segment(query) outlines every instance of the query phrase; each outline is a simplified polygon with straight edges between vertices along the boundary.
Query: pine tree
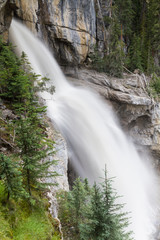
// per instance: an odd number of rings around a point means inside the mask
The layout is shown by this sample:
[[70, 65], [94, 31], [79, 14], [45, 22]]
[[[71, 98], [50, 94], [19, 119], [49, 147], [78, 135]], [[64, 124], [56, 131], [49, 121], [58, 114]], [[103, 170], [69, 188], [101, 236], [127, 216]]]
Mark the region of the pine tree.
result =
[[118, 198], [116, 193], [113, 190], [111, 186], [111, 181], [106, 178], [102, 184], [102, 189], [95, 184], [93, 187], [93, 191], [91, 197], [91, 204], [90, 209], [86, 217], [89, 220], [84, 223], [85, 224], [80, 224], [80, 226], [81, 240], [89, 240], [87, 239], [96, 240], [132, 240], [131, 233], [126, 230], [129, 225], [127, 214], [127, 213], [123, 212], [123, 205], [121, 204], [117, 204], [116, 202], [117, 198]]
[[[153, 0], [148, 2], [147, 26], [148, 32], [147, 38], [148, 42], [148, 47], [147, 64], [146, 68], [148, 73], [150, 73], [157, 72], [159, 75], [160, 71], [160, 66], [159, 68], [160, 60], [160, 33], [160, 2], [158, 1]], [[157, 61], [158, 59], [158, 63]]]
[[[102, 194], [99, 187], [95, 184], [94, 183], [91, 199], [91, 203], [90, 210], [87, 215], [88, 221], [85, 222], [80, 225], [81, 238], [80, 239], [85, 240], [89, 239], [96, 240], [108, 239], [106, 237], [108, 233], [107, 229], [105, 229], [106, 224], [105, 223], [105, 219], [106, 219], [103, 202], [102, 198]], [[109, 228], [109, 226], [106, 227]]]
[[72, 212], [73, 219], [73, 223], [75, 228], [75, 232], [79, 234], [79, 225], [81, 222], [83, 218], [83, 213], [85, 208], [86, 198], [87, 191], [85, 190], [86, 184], [86, 180], [85, 182], [85, 186], [83, 181], [82, 183], [80, 179], [81, 178], [77, 178], [74, 183], [72, 193], [70, 197], [70, 204], [69, 202], [71, 212]]
[[109, 29], [108, 50], [105, 55], [103, 61], [104, 59], [104, 68], [105, 72], [109, 73], [111, 76], [122, 77], [123, 69], [123, 61], [124, 55], [123, 50], [124, 46], [123, 42], [121, 38], [121, 26], [117, 17], [115, 13], [117, 11], [114, 11], [112, 15], [111, 24], [109, 28]]
[[105, 169], [105, 178], [103, 183], [102, 184], [102, 190], [104, 209], [105, 219], [105, 223], [108, 227], [107, 229], [109, 234], [108, 237], [107, 237], [103, 239], [110, 240], [131, 240], [132, 238], [132, 232], [129, 232], [127, 229], [129, 225], [128, 213], [124, 212], [123, 207], [124, 209], [124, 204], [120, 204], [116, 201], [120, 198], [117, 194], [115, 190], [113, 190], [112, 185], [113, 180], [107, 178], [107, 172]]
[[82, 182], [80, 178], [77, 178], [74, 183], [72, 190], [68, 192], [62, 192], [58, 195], [59, 203], [59, 216], [61, 220], [63, 227], [64, 237], [69, 237], [69, 239], [75, 239], [79, 240], [80, 238], [80, 224], [85, 222], [86, 220], [85, 214], [87, 214], [89, 210], [89, 202], [91, 191], [91, 189], [88, 183], [88, 180], [86, 179]]
[[[86, 180], [82, 182], [78, 179], [76, 180], [72, 190], [67, 193], [63, 194], [62, 193], [58, 196], [60, 197], [59, 204], [60, 207], [59, 216], [62, 221], [62, 226], [65, 233], [69, 232], [70, 234], [64, 237], [71, 239], [84, 240], [132, 240], [131, 233], [127, 231], [128, 225], [129, 225], [127, 213], [123, 212], [123, 205], [116, 202], [118, 197], [112, 188], [111, 184], [111, 180], [108, 180], [106, 175], [101, 187], [96, 184], [90, 189]], [[72, 226], [72, 232], [69, 230]]]
[[9, 198], [11, 197], [15, 199], [26, 197], [27, 197], [27, 193], [25, 191], [23, 187], [23, 182], [22, 175], [19, 169], [19, 167], [16, 161], [15, 161], [8, 156], [3, 155], [5, 154], [0, 154], [0, 178], [4, 184], [6, 193], [7, 193], [7, 200], [11, 199]]
[[42, 121], [42, 116], [46, 111], [46, 107], [40, 106], [38, 102], [38, 98], [35, 91], [45, 87], [44, 81], [40, 81], [40, 84], [34, 86], [35, 80], [36, 82], [38, 76], [33, 73], [25, 53], [22, 53], [21, 59], [18, 59], [12, 50], [12, 46], [7, 46], [0, 40], [0, 80], [0, 95], [6, 100], [12, 102], [12, 107], [16, 113], [18, 117], [15, 121], [16, 138], [15, 141], [19, 149], [19, 155], [22, 160], [23, 165], [22, 171], [27, 190], [30, 196], [31, 196], [32, 189], [36, 189], [40, 190], [44, 189], [50, 183], [46, 183], [42, 180], [47, 177], [56, 176], [57, 174], [48, 170], [51, 165], [55, 163], [55, 161], [50, 161], [50, 155], [53, 155], [54, 152], [53, 141], [50, 141], [45, 135], [45, 127]]
[[54, 160], [51, 161], [49, 156], [54, 154], [53, 147], [53, 142], [48, 139], [48, 138], [44, 136], [44, 130], [42, 129], [40, 120], [37, 116], [37, 112], [42, 113], [43, 107], [42, 109], [34, 106], [30, 110], [32, 109], [32, 112], [28, 111], [25, 116], [21, 116], [16, 123], [16, 142], [20, 150], [21, 150], [19, 154], [23, 162], [22, 167], [22, 171], [26, 186], [27, 186], [27, 191], [31, 197], [31, 189], [44, 190], [50, 183], [43, 182], [44, 178], [55, 176], [57, 176], [56, 172], [51, 172], [48, 170], [51, 165], [55, 164]]
[[24, 55], [23, 57], [22, 55], [22, 59], [18, 59], [12, 50], [12, 46], [10, 45], [8, 46], [3, 43], [1, 39], [0, 41], [0, 96], [4, 98], [6, 100], [10, 101], [12, 105], [16, 104], [21, 103], [21, 104], [25, 102], [30, 98], [33, 87], [34, 74], [30, 75], [25, 73], [24, 69], [22, 67]]
[[140, 37], [139, 37], [136, 35], [134, 35], [132, 39], [131, 43], [126, 60], [127, 67], [132, 71], [135, 71], [133, 70], [138, 69], [142, 71], [144, 70], [142, 55], [141, 46], [141, 41]]
[[134, 16], [133, 4], [132, 0], [114, 0], [114, 3], [116, 7], [116, 13], [115, 13], [119, 20], [121, 27], [121, 29], [123, 37], [124, 38], [126, 43], [130, 43], [128, 41], [132, 33], [132, 23]]

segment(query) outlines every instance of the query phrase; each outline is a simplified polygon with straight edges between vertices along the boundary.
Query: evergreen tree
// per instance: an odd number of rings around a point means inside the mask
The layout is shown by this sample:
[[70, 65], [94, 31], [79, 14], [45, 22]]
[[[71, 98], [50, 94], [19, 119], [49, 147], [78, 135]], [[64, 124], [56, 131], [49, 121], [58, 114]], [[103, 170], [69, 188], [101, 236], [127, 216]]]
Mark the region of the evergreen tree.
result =
[[[59, 205], [60, 207], [59, 212], [59, 216], [62, 222], [62, 226], [65, 233], [71, 233], [65, 236], [66, 238], [69, 237], [69, 239], [86, 240], [132, 240], [131, 233], [126, 230], [129, 224], [127, 214], [123, 212], [123, 204], [117, 204], [117, 194], [113, 190], [111, 186], [111, 180], [108, 180], [106, 176], [105, 179], [101, 186], [94, 185], [93, 187], [88, 189], [88, 182], [86, 186], [86, 180], [82, 182], [78, 178], [76, 181], [72, 190], [67, 193], [59, 195], [60, 200]], [[70, 230], [72, 226], [72, 233]]]
[[160, 2], [155, 0], [148, 1], [144, 0], [113, 0], [110, 4], [110, 12], [107, 16], [105, 13], [104, 20], [107, 36], [105, 44], [105, 48], [103, 54], [96, 51], [93, 58], [93, 67], [97, 70], [106, 72], [113, 76], [122, 77], [123, 69], [124, 64], [129, 70], [134, 71], [135, 69], [139, 69], [145, 73], [150, 74], [156, 72], [158, 75], [160, 72], [160, 49], [159, 45], [160, 39]]
[[127, 240], [132, 239], [132, 232], [128, 232], [127, 229], [129, 225], [128, 213], [124, 212], [123, 207], [124, 209], [124, 204], [120, 204], [116, 201], [120, 198], [117, 194], [115, 190], [113, 190], [112, 185], [112, 179], [107, 179], [107, 171], [105, 171], [105, 178], [103, 183], [102, 184], [102, 191], [104, 207], [104, 213], [106, 218], [105, 221], [106, 226], [108, 226], [107, 230], [108, 230], [109, 235], [105, 238], [103, 239], [110, 240]]
[[8, 156], [3, 155], [5, 154], [0, 154], [0, 179], [3, 181], [7, 195], [7, 201], [11, 197], [15, 199], [21, 198], [23, 197], [27, 197], [27, 195], [23, 187], [22, 180], [22, 176], [18, 166], [17, 162], [16, 162]]
[[131, 233], [127, 231], [127, 228], [129, 224], [127, 216], [127, 215], [128, 214], [123, 212], [123, 205], [121, 204], [117, 204], [116, 201], [118, 197], [111, 187], [111, 181], [106, 178], [102, 184], [102, 189], [101, 189], [95, 184], [93, 187], [93, 192], [91, 198], [91, 205], [90, 210], [87, 217], [89, 219], [85, 223], [80, 225], [81, 239], [84, 240], [89, 240], [87, 239], [96, 240], [131, 240]]
[[34, 109], [32, 106], [32, 112], [27, 112], [25, 116], [20, 116], [20, 119], [16, 123], [16, 142], [18, 146], [21, 150], [19, 154], [23, 162], [22, 167], [22, 171], [25, 182], [29, 195], [31, 195], [31, 189], [43, 190], [50, 184], [42, 181], [45, 178], [53, 176], [57, 176], [56, 172], [51, 172], [47, 169], [56, 162], [53, 159], [51, 162], [49, 156], [54, 154], [53, 147], [53, 142], [48, 139], [48, 138], [44, 136], [44, 131], [40, 125], [41, 123], [37, 117], [37, 113], [39, 110], [42, 114], [42, 109], [34, 106]]
[[134, 16], [133, 4], [132, 0], [114, 0], [114, 3], [116, 7], [116, 13], [115, 13], [119, 20], [121, 27], [121, 34], [123, 35], [123, 39], [124, 37], [126, 43], [129, 44], [129, 42], [132, 32], [132, 23]]
[[0, 96], [4, 98], [6, 100], [10, 101], [12, 105], [20, 103], [20, 104], [25, 103], [30, 99], [32, 89], [33, 89], [34, 74], [33, 73], [31, 78], [30, 74], [26, 74], [22, 67], [23, 60], [24, 56], [22, 56], [22, 59], [18, 59], [12, 50], [12, 46], [10, 45], [8, 46], [3, 43], [1, 39], [0, 41]]
[[132, 39], [128, 54], [127, 58], [126, 59], [126, 63], [128, 68], [132, 71], [136, 70], [134, 69], [138, 69], [142, 71], [143, 71], [143, 62], [142, 58], [141, 43], [141, 39], [136, 35], [134, 35]]
[[58, 195], [59, 203], [59, 214], [63, 227], [64, 237], [69, 237], [69, 239], [75, 239], [79, 240], [80, 238], [80, 224], [85, 222], [86, 220], [85, 214], [87, 214], [89, 210], [89, 202], [91, 191], [91, 189], [88, 183], [88, 180], [86, 179], [83, 181], [80, 180], [80, 178], [77, 178], [74, 183], [73, 188], [71, 191], [67, 192], [62, 192]]
[[121, 26], [116, 16], [114, 14], [111, 22], [109, 38], [109, 44], [108, 51], [105, 56], [104, 58], [105, 66], [105, 72], [109, 73], [111, 76], [122, 77], [123, 69], [123, 57], [124, 59], [123, 48], [124, 46], [121, 37]]
[[12, 107], [18, 116], [17, 120], [15, 120], [16, 139], [15, 140], [19, 149], [19, 155], [22, 160], [22, 171], [27, 190], [31, 197], [31, 190], [34, 189], [42, 190], [49, 184], [43, 182], [44, 177], [49, 177], [57, 175], [55, 172], [49, 172], [48, 168], [56, 161], [50, 161], [49, 156], [54, 153], [53, 148], [53, 142], [48, 139], [45, 135], [45, 127], [42, 121], [42, 117], [46, 110], [46, 108], [40, 106], [38, 102], [38, 98], [35, 91], [40, 88], [44, 90], [45, 86], [44, 81], [40, 81], [40, 84], [34, 87], [34, 83], [38, 76], [33, 73], [29, 63], [25, 54], [23, 52], [20, 60], [15, 55], [12, 50], [12, 46], [7, 46], [0, 40], [0, 81], [0, 95], [6, 100], [12, 102]]
[[159, 35], [160, 31], [160, 2], [155, 0], [153, 0], [148, 2], [149, 14], [149, 27], [152, 27], [149, 29], [151, 32], [152, 40], [151, 45], [152, 43], [155, 50], [160, 50], [160, 33]]
[[107, 235], [109, 235], [109, 231], [106, 229], [110, 228], [108, 224], [107, 226], [105, 221], [106, 219], [104, 206], [102, 198], [102, 194], [99, 187], [95, 184], [94, 184], [93, 188], [93, 192], [91, 198], [91, 203], [90, 210], [87, 215], [88, 221], [85, 222], [80, 225], [81, 238], [79, 239], [85, 240], [89, 239], [96, 240], [102, 240], [106, 239]]

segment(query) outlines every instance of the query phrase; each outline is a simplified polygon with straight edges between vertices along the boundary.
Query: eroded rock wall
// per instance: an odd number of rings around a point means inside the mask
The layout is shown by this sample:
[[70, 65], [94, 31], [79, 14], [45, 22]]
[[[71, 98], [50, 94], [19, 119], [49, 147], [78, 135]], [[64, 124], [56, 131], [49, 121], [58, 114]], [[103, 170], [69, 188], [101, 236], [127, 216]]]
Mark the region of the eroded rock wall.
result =
[[1, 22], [0, 31], [4, 33], [6, 40], [8, 37], [8, 30], [12, 16], [12, 11], [14, 12], [14, 16], [18, 18], [30, 28], [33, 33], [46, 42], [53, 52], [57, 60], [63, 65], [77, 65], [86, 62], [90, 53], [94, 51], [95, 46], [97, 41], [100, 52], [104, 50], [104, 43], [107, 37], [104, 24], [103, 17], [108, 16], [109, 12], [110, 0], [91, 0], [89, 1], [83, 0], [16, 0], [1, 0], [0, 5], [0, 10]]
[[33, 0], [29, 1], [23, 0], [15, 0], [17, 8], [15, 15], [19, 18], [23, 20], [26, 24], [34, 33], [38, 32], [39, 37], [46, 41], [53, 51], [57, 59], [63, 64], [79, 64], [85, 61], [89, 53], [94, 46], [96, 42], [96, 16], [95, 11], [94, 0], [87, 1], [85, 0], [68, 0], [64, 1], [60, 0]]
[[0, 0], [0, 36], [1, 34], [3, 39], [6, 43], [8, 40], [8, 31], [12, 18], [12, 12], [15, 6], [11, 0], [10, 2], [7, 0]]
[[119, 119], [120, 124], [124, 130], [127, 135], [133, 140], [139, 151], [143, 153], [144, 149], [153, 155], [156, 166], [160, 167], [160, 160], [159, 162], [160, 154], [160, 104], [153, 99], [148, 93], [147, 86], [149, 79], [146, 79], [144, 75], [132, 74], [125, 74], [123, 79], [114, 78], [110, 77], [103, 73], [99, 73], [93, 70], [83, 69], [78, 69], [76, 75], [76, 79], [74, 82], [74, 78], [69, 78], [72, 82], [77, 84], [75, 85], [81, 85], [88, 88], [88, 87], [99, 93], [104, 99], [106, 101], [111, 105]]
[[37, 17], [38, 9], [38, 0], [14, 0], [16, 7], [17, 7], [15, 12], [14, 10], [14, 15], [22, 20], [31, 31], [35, 34], [37, 34], [37, 30], [36, 28], [38, 20], [38, 15]]

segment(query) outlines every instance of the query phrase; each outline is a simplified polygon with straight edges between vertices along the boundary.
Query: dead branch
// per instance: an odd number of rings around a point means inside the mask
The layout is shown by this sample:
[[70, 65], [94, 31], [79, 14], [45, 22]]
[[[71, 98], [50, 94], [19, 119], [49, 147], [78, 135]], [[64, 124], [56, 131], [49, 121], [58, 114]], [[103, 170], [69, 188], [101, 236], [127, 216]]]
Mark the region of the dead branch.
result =
[[11, 143], [10, 143], [6, 140], [4, 138], [0, 137], [0, 139], [12, 148], [16, 149], [15, 148]]

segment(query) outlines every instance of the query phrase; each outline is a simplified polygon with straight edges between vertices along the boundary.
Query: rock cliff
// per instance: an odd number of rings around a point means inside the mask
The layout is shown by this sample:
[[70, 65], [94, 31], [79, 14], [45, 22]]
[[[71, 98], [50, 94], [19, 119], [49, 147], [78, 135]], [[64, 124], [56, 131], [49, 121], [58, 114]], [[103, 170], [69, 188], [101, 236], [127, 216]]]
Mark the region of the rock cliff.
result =
[[112, 78], [103, 73], [99, 73], [95, 71], [86, 69], [78, 69], [75, 76], [76, 80], [75, 81], [73, 75], [68, 79], [77, 85], [81, 85], [92, 89], [100, 94], [114, 109], [119, 118], [121, 126], [124, 130], [132, 139], [140, 152], [144, 150], [144, 148], [150, 152], [155, 160], [155, 164], [159, 166], [160, 146], [160, 104], [150, 97], [148, 93], [148, 83], [149, 79], [146, 79], [144, 75], [132, 74], [125, 74], [123, 79], [116, 78]]
[[7, 33], [11, 18], [12, 12], [14, 12], [14, 16], [20, 19], [36, 34], [48, 44], [53, 51], [56, 58], [63, 65], [68, 64], [72, 65], [84, 63], [87, 59], [89, 55], [94, 49], [96, 42], [98, 42], [99, 49], [103, 51], [104, 45], [104, 41], [106, 38], [105, 26], [102, 18], [110, 13], [108, 12], [110, 1], [98, 0], [92, 0], [88, 1], [84, 0], [68, 0], [64, 1], [60, 0], [32, 0], [28, 1], [24, 0], [1, 0], [0, 4], [1, 18], [1, 24], [0, 31], [4, 33], [6, 40], [8, 36]]
[[0, 35], [3, 34], [2, 36], [4, 41], [8, 41], [8, 30], [12, 19], [12, 15], [13, 7], [12, 3], [7, 0], [0, 0]]
[[94, 0], [89, 1], [83, 0], [69, 0], [65, 1], [57, 0], [45, 0], [47, 1], [39, 0], [33, 0], [29, 1], [21, 0], [15, 0], [16, 8], [15, 15], [24, 21], [29, 28], [34, 32], [37, 32], [39, 37], [46, 41], [53, 51], [57, 59], [62, 63], [78, 64], [84, 62], [86, 59], [88, 54], [93, 47], [95, 43], [96, 35], [96, 17], [95, 13]]

